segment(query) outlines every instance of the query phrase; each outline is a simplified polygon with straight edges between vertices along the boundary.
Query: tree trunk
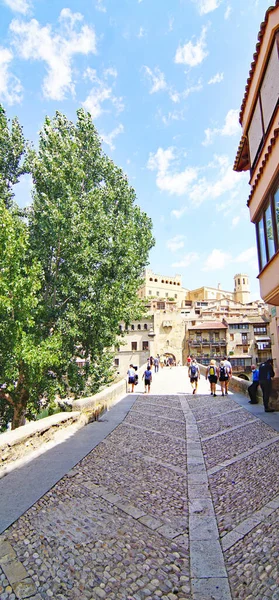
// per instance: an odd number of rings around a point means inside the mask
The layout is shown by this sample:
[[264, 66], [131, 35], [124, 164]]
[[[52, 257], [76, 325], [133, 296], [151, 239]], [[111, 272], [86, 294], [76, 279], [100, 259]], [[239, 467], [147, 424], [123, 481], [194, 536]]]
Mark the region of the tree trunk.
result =
[[29, 399], [29, 390], [25, 386], [24, 361], [21, 361], [20, 364], [19, 376], [17, 386], [15, 400], [13, 404], [14, 411], [13, 415], [12, 424], [12, 430], [13, 430], [25, 424], [25, 417], [28, 399]]

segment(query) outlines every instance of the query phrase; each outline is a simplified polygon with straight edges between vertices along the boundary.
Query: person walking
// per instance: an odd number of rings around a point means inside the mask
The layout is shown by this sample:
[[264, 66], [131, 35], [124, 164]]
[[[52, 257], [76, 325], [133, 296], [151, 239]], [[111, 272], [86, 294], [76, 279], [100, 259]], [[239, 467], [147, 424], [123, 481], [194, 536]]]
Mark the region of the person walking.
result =
[[135, 370], [132, 364], [131, 363], [127, 372], [128, 378], [128, 383], [131, 387], [130, 391], [133, 393], [134, 392], [135, 380]]
[[217, 373], [216, 360], [212, 359], [206, 370], [206, 380], [208, 379], [210, 383], [210, 389], [211, 393], [215, 398], [216, 396], [216, 389], [217, 377]]
[[152, 373], [150, 365], [148, 363], [147, 367], [148, 368], [144, 371], [142, 379], [144, 379], [145, 391], [145, 393], [150, 393], [150, 387], [152, 380]]
[[263, 401], [265, 412], [274, 412], [274, 410], [269, 407], [269, 399], [272, 389], [272, 379], [275, 375], [273, 368], [273, 360], [268, 358], [265, 362], [260, 364], [259, 371], [259, 382], [262, 390], [263, 396]]
[[154, 370], [156, 374], [159, 370], [159, 359], [160, 358], [156, 357], [154, 359]]
[[226, 391], [226, 382], [227, 382], [229, 378], [229, 374], [228, 367], [226, 366], [224, 361], [222, 360], [220, 363], [218, 371], [218, 376], [221, 387], [221, 392], [223, 397], [227, 392]]
[[198, 387], [198, 381], [200, 377], [200, 370], [198, 365], [195, 359], [193, 359], [189, 367], [188, 372], [189, 377], [193, 392], [193, 394], [196, 394]]
[[228, 394], [228, 390], [229, 382], [232, 376], [232, 367], [231, 363], [226, 356], [225, 356], [223, 360], [224, 361], [224, 365], [226, 366], [228, 374], [228, 379], [226, 379], [225, 384], [225, 394]]
[[249, 397], [250, 397], [249, 403], [253, 404], [257, 404], [258, 402], [256, 396], [257, 391], [259, 384], [259, 369], [254, 365], [251, 366], [252, 374], [252, 383], [248, 388]]

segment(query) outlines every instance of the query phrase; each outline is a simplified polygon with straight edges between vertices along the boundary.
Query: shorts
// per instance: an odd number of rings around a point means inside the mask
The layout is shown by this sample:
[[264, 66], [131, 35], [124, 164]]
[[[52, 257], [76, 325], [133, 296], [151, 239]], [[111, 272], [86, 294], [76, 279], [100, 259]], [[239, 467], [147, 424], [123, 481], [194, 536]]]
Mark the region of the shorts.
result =
[[149, 380], [151, 379], [145, 379], [144, 382], [145, 386], [150, 386], [151, 381]]
[[197, 377], [192, 378], [191, 376], [190, 381], [192, 383], [197, 382], [198, 381], [198, 377]]
[[221, 377], [220, 376], [219, 381], [222, 382], [228, 381], [229, 378], [227, 377]]
[[209, 375], [209, 377], [208, 378], [210, 383], [217, 383], [217, 376], [215, 375]]
[[133, 377], [129, 377], [128, 382], [130, 384], [134, 384], [135, 382], [135, 378]]

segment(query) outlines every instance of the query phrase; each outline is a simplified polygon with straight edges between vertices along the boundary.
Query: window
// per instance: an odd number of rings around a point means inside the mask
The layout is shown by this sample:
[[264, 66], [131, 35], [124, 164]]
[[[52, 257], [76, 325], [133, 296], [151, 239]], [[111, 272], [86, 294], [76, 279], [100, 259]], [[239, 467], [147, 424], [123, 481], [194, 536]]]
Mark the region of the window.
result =
[[149, 295], [153, 294], [152, 293], [151, 289], [150, 291], [149, 289]]
[[139, 329], [137, 330], [141, 330], [141, 324], [138, 324], [137, 328]]
[[157, 296], [159, 296], [159, 291], [156, 292]]
[[255, 326], [254, 329], [254, 334], [256, 335], [263, 334], [267, 334], [267, 327], [265, 326]]
[[143, 341], [142, 344], [142, 350], [145, 351], [149, 349], [149, 342], [147, 341]]
[[135, 328], [134, 324], [131, 325], [131, 330], [134, 330]]
[[177, 299], [177, 294], [174, 295], [175, 299]]
[[150, 278], [149, 281], [153, 281], [153, 278]]
[[277, 187], [277, 189], [274, 195], [275, 221], [277, 233], [277, 240], [279, 240], [279, 187]]
[[144, 329], [147, 330], [148, 329], [148, 325], [146, 324], [144, 324]]
[[279, 235], [279, 193], [278, 178], [277, 180], [275, 190], [269, 195], [268, 202], [259, 220], [256, 224], [256, 231], [258, 251], [259, 265], [260, 272], [264, 268], [268, 261], [272, 259], [279, 247], [278, 243]]
[[263, 77], [257, 100], [249, 127], [248, 132], [249, 149], [252, 169], [254, 168], [256, 162], [268, 131], [278, 102], [279, 94], [279, 84], [278, 71], [279, 67], [278, 60], [278, 51], [277, 47], [278, 37], [278, 33], [274, 41], [272, 49]]
[[238, 285], [240, 285], [240, 279], [238, 277]]
[[137, 351], [137, 342], [131, 342], [131, 350], [133, 351]]
[[270, 259], [275, 253], [274, 232], [272, 218], [271, 206], [269, 204], [265, 211], [265, 221], [266, 229], [268, 258]]
[[164, 310], [165, 308], [165, 302], [157, 302], [157, 309], [160, 310]]
[[230, 334], [230, 341], [234, 341], [234, 334]]
[[114, 364], [117, 368], [119, 365], [119, 360], [120, 359], [116, 358], [114, 360]]

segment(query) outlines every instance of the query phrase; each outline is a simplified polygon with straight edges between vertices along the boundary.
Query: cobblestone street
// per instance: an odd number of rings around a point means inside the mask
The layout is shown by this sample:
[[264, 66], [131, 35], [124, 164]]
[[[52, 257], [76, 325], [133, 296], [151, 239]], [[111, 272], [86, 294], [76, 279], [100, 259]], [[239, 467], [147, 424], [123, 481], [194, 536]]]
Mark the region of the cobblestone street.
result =
[[[177, 367], [154, 374], [150, 395], [143, 394], [142, 382], [138, 383], [141, 392], [134, 394], [134, 402], [123, 421], [39, 500], [0, 536], [0, 600], [26, 599], [37, 600], [57, 599], [158, 600], [226, 600], [239, 598], [249, 600], [279, 600], [279, 478], [278, 473], [279, 435], [275, 429], [241, 406], [234, 393], [222, 398], [219, 387], [216, 398], [210, 396], [208, 383], [202, 377], [197, 395], [192, 394], [185, 367]], [[256, 407], [260, 417], [264, 407]], [[102, 416], [102, 422], [109, 418], [109, 413]], [[272, 418], [279, 419], [275, 412]]]

